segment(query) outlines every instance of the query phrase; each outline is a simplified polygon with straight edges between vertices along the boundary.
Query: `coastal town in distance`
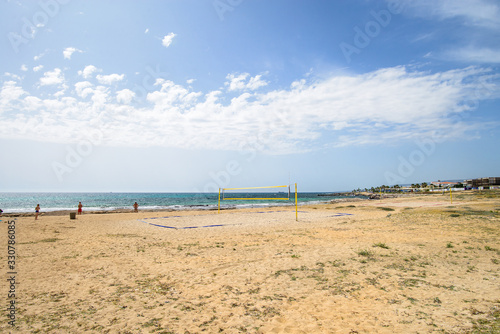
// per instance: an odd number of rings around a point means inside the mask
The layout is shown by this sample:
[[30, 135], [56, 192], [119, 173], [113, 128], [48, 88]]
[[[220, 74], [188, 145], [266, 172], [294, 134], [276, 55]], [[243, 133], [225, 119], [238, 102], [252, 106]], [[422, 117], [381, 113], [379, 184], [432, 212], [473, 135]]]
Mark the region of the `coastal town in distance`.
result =
[[359, 188], [352, 191], [354, 192], [369, 191], [373, 193], [378, 192], [430, 192], [448, 190], [456, 191], [465, 190], [477, 190], [500, 189], [500, 177], [486, 177], [482, 178], [461, 180], [443, 181], [440, 180], [427, 183], [428, 182], [417, 183], [409, 185], [398, 185], [388, 186], [384, 185], [376, 187], [366, 188], [362, 190]]

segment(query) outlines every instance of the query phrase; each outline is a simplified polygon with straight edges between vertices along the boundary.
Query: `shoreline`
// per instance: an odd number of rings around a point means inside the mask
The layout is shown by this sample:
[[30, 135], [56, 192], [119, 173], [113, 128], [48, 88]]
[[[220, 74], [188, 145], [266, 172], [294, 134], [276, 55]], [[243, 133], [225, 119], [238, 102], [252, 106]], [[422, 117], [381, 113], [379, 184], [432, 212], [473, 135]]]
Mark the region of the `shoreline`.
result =
[[[104, 194], [96, 193], [85, 193], [68, 196], [58, 193], [22, 193], [15, 195], [8, 193], [0, 193], [0, 206], [5, 216], [16, 217], [28, 216], [34, 213], [34, 207], [38, 202], [41, 207], [41, 212], [45, 215], [61, 215], [70, 212], [77, 211], [77, 203], [82, 202], [84, 212], [102, 213], [111, 212], [126, 212], [133, 209], [132, 203], [137, 202], [141, 211], [158, 211], [209, 210], [218, 209], [218, 194], [192, 193], [145, 193], [137, 195], [128, 193]], [[256, 201], [251, 198], [260, 196], [249, 194], [249, 201], [225, 201], [221, 198], [220, 207], [226, 209], [252, 207], [264, 207], [288, 205], [295, 201], [292, 197], [287, 201]], [[332, 198], [315, 196], [319, 193], [300, 193], [298, 199], [300, 206], [304, 203], [325, 202]]]
[[[297, 206], [322, 205], [350, 202], [355, 202], [379, 200], [389, 198], [410, 197], [423, 195], [421, 194], [383, 194], [381, 198], [379, 194], [372, 194], [375, 196], [369, 196], [363, 195], [332, 199], [333, 200], [318, 199], [318, 201], [303, 202], [299, 202]], [[215, 211], [219, 210], [217, 206], [203, 205], [191, 205], [179, 209], [167, 208], [149, 208], [143, 209], [139, 208], [138, 213], [144, 212], [146, 213], [161, 212], [187, 212], [197, 211], [195, 212]], [[221, 206], [220, 210], [223, 211], [231, 210], [252, 209], [258, 208], [263, 209], [294, 206], [294, 204], [270, 203], [249, 205], [241, 206], [225, 207]], [[96, 215], [127, 213], [137, 213], [132, 209], [121, 208], [108, 210], [104, 209], [98, 210], [93, 209], [86, 211], [84, 206], [83, 211], [83, 215], [95, 214]], [[77, 213], [77, 207], [73, 210], [62, 209], [64, 210], [42, 211], [39, 213], [39, 217], [50, 216], [61, 216], [68, 215], [71, 213]], [[3, 212], [1, 217], [13, 218], [26, 217], [35, 217], [35, 212], [21, 212], [9, 213]], [[320, 198], [325, 196], [321, 196], [317, 195]], [[207, 207], [202, 209], [203, 206]]]
[[[423, 193], [371, 193], [363, 192], [359, 193], [347, 192], [336, 192], [334, 193], [318, 193], [317, 198], [304, 201], [298, 203], [299, 206], [347, 202], [352, 202], [370, 200], [379, 200], [387, 198], [409, 197], [435, 195], [437, 192]], [[155, 205], [151, 206], [145, 205], [139, 208], [139, 212], [171, 212], [194, 211], [209, 211], [218, 210], [217, 204], [188, 204], [186, 205], [174, 204], [163, 206]], [[230, 210], [250, 208], [268, 208], [294, 206], [294, 203], [251, 203], [249, 201], [245, 204], [225, 205], [221, 205], [221, 210]], [[94, 206], [87, 207], [83, 206], [83, 214], [100, 214], [123, 213], [134, 213], [132, 206], [126, 207], [115, 207], [111, 206], [107, 208], [103, 207], [101, 208]], [[31, 208], [25, 211], [25, 209], [6, 209], [1, 207], [4, 211], [0, 217], [14, 218], [23, 217], [34, 217], [35, 213]], [[73, 209], [63, 208], [47, 208], [43, 206], [39, 216], [63, 216], [73, 212], [77, 212], [77, 206]], [[342, 198], [328, 199], [329, 196]]]
[[[126, 209], [122, 208], [118, 209], [100, 210], [93, 210], [85, 211], [85, 207], [82, 214], [83, 215], [102, 215], [109, 214], [136, 213], [173, 212], [196, 212], [217, 211], [219, 207], [209, 207], [201, 209], [201, 205], [191, 207], [187, 207], [179, 209], [160, 208], [154, 209], [140, 209], [136, 212], [132, 209]], [[288, 204], [286, 205], [266, 205], [258, 206], [260, 205], [241, 207], [220, 207], [221, 211], [233, 210], [250, 209], [258, 208], [263, 209], [281, 207], [289, 207], [294, 205]], [[71, 213], [77, 213], [77, 209], [72, 210], [57, 210], [44, 212], [43, 210], [39, 213], [39, 217], [48, 216], [61, 216], [68, 215]], [[18, 213], [3, 213], [1, 217], [10, 217], [14, 218], [21, 217], [35, 217], [35, 212], [20, 212]], [[308, 205], [311, 203], [303, 203], [298, 205]], [[321, 202], [322, 203], [326, 204], [329, 202]]]

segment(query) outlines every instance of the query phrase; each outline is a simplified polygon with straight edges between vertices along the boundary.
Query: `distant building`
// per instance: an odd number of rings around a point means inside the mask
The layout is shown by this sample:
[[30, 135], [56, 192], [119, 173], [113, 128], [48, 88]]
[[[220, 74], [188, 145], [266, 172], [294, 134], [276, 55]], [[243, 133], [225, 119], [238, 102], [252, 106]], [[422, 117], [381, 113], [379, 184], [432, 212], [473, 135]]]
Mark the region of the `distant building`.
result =
[[499, 188], [500, 186], [500, 177], [485, 177], [487, 178], [482, 178], [466, 180], [464, 185], [468, 188], [486, 189], [495, 188]]
[[448, 182], [434, 181], [436, 182], [431, 182], [430, 187], [433, 188], [439, 187], [440, 188], [448, 188], [455, 187], [453, 186], [460, 184], [456, 182]]

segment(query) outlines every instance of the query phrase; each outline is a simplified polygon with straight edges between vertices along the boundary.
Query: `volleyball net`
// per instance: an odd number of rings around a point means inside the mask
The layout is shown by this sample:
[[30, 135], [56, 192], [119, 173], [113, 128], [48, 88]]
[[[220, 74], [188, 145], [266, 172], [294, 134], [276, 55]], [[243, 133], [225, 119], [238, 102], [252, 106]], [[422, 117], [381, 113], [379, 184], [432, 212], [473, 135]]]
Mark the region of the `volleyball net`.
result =
[[[280, 186], [250, 187], [230, 188], [219, 188], [218, 205], [218, 213], [220, 213], [221, 201], [227, 200], [238, 201], [289, 201], [291, 197], [291, 185], [282, 185]], [[294, 185], [294, 194], [295, 204], [296, 220], [298, 221], [297, 185], [296, 182]], [[254, 192], [257, 190], [262, 190], [265, 189], [279, 190], [274, 192], [266, 191]], [[287, 190], [286, 192], [282, 190]]]

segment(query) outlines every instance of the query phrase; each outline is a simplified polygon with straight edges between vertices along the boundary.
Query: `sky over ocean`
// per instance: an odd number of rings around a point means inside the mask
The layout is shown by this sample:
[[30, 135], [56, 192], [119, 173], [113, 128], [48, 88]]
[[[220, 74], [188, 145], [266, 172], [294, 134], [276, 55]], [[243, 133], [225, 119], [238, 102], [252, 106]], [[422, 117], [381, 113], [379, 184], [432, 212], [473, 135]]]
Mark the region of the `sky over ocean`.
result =
[[0, 2], [0, 155], [0, 191], [49, 192], [214, 192], [220, 187], [246, 187], [297, 183], [301, 191], [339, 191], [388, 184], [404, 184], [499, 175], [500, 155], [494, 153], [500, 141], [500, 4], [493, 0], [446, 1], [372, 0], [334, 1], [263, 0], [107, 1], [58, 0], [12, 1]]

